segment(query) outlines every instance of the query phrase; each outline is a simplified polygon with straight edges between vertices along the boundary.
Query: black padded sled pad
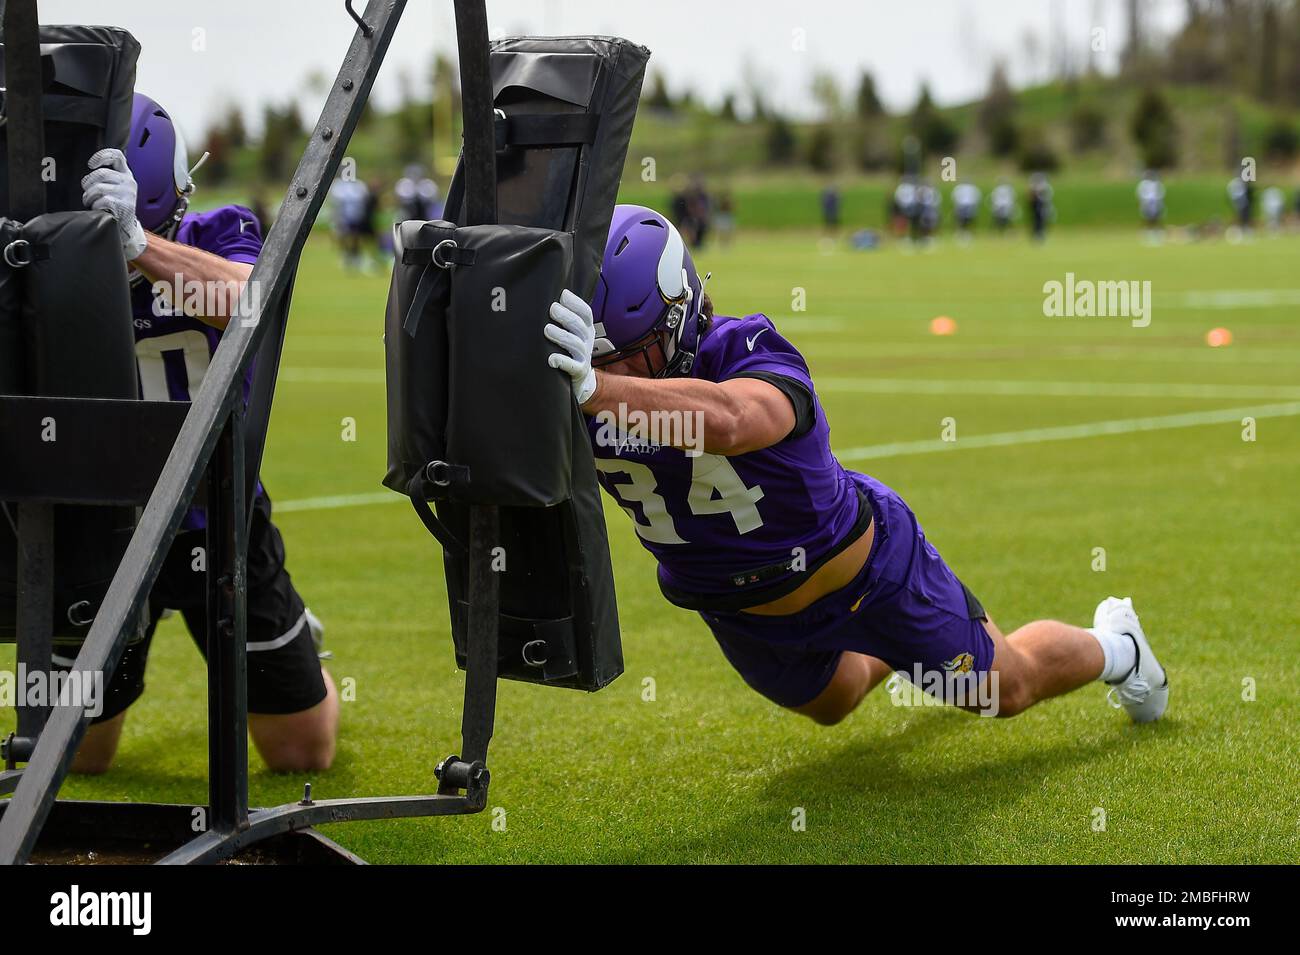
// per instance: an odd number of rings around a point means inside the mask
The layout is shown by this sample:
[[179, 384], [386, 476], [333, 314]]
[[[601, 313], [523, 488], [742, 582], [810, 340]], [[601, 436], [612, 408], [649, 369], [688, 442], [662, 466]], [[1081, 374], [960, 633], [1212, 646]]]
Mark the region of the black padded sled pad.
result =
[[[42, 67], [42, 102], [46, 155], [57, 160], [46, 183], [46, 210], [52, 212], [82, 210], [80, 181], [86, 173], [89, 156], [105, 146], [124, 148], [129, 132], [139, 43], [129, 32], [112, 26], [42, 25], [39, 31]], [[0, 215], [9, 211], [7, 124], [0, 122]], [[4, 99], [0, 97], [0, 117], [7, 116]], [[0, 35], [0, 65], [4, 59], [3, 39]]]

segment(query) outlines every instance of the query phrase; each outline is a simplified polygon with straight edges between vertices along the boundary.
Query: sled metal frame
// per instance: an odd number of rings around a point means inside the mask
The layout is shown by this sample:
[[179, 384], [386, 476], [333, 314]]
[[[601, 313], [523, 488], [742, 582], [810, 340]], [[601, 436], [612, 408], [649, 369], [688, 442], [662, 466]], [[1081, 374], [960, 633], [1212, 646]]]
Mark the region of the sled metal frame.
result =
[[[56, 796], [90, 720], [80, 705], [20, 709], [18, 730], [4, 741], [5, 770], [0, 775], [0, 818], [0, 864], [26, 863], [38, 843], [84, 847], [110, 829], [121, 841], [181, 844], [161, 864], [214, 863], [254, 844], [296, 861], [362, 861], [309, 828], [324, 823], [481, 812], [486, 805], [489, 778], [486, 762], [496, 705], [498, 578], [489, 565], [498, 524], [496, 507], [475, 507], [471, 513], [469, 654], [461, 731], [463, 757], [451, 755], [436, 766], [437, 792], [430, 795], [312, 800], [309, 785], [302, 801], [265, 809], [248, 809], [246, 646], [247, 475], [256, 473], [271, 396], [247, 446], [242, 381], [270, 327], [282, 336], [295, 269], [407, 1], [371, 0], [360, 16], [348, 0], [344, 9], [359, 25], [250, 278], [265, 294], [243, 298], [216, 351], [200, 391], [189, 406], [160, 402], [0, 396], [0, 427], [58, 412], [60, 428], [90, 433], [130, 417], [130, 449], [114, 462], [92, 461], [72, 475], [19, 466], [0, 474], [0, 500], [19, 502], [18, 659], [48, 671], [52, 645], [53, 503], [144, 504], [143, 514], [72, 669], [86, 675], [102, 673], [105, 687], [146, 607], [147, 598], [191, 499], [205, 500], [208, 520], [208, 640], [209, 786], [206, 831], [191, 839], [195, 806], [61, 801]], [[43, 154], [36, 0], [10, 0], [4, 7], [12, 218], [23, 220], [44, 211], [39, 165]], [[455, 0], [466, 129], [467, 210], [473, 221], [495, 221], [495, 155], [490, 145], [492, 107], [485, 0]], [[0, 450], [19, 445], [37, 429], [5, 427]]]

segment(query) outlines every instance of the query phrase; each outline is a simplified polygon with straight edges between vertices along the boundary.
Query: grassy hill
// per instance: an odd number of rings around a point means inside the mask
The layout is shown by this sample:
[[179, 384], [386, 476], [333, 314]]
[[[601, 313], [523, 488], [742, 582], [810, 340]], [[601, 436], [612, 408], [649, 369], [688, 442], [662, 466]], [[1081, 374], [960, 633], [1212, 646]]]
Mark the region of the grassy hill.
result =
[[[815, 172], [807, 161], [811, 141], [821, 123], [791, 123], [794, 159], [781, 165], [768, 162], [767, 122], [729, 121], [699, 106], [666, 112], [643, 107], [636, 122], [625, 168], [622, 199], [664, 207], [675, 186], [689, 176], [702, 175], [711, 188], [731, 191], [741, 225], [759, 228], [812, 227], [818, 224], [817, 193], [832, 181], [842, 190], [844, 221], [853, 226], [881, 226], [886, 199], [897, 177], [892, 165], [867, 171], [852, 158], [861, 151], [862, 127], [852, 120], [831, 124], [833, 168]], [[1132, 189], [1143, 162], [1128, 128], [1140, 90], [1109, 78], [1088, 78], [1072, 84], [1055, 83], [1017, 91], [1016, 121], [1024, 138], [1044, 143], [1059, 159], [1061, 168], [1054, 174], [1058, 220], [1064, 226], [1132, 225], [1137, 213]], [[1162, 90], [1176, 118], [1179, 162], [1166, 176], [1171, 223], [1189, 225], [1227, 216], [1224, 185], [1243, 155], [1256, 158], [1259, 187], [1300, 185], [1300, 170], [1295, 161], [1268, 157], [1265, 147], [1268, 130], [1280, 121], [1295, 124], [1297, 118], [1245, 97], [1209, 87], [1169, 86]], [[426, 102], [390, 113], [369, 113], [348, 148], [359, 177], [389, 186], [410, 158], [411, 124], [428, 128], [435, 108]], [[978, 123], [979, 101], [937, 110], [961, 136], [953, 152], [959, 178], [973, 180], [987, 191], [1000, 178], [1024, 181], [1018, 161], [991, 157]], [[259, 190], [274, 205], [288, 176], [267, 177], [257, 143], [230, 152], [228, 181], [204, 189], [206, 203], [238, 197], [244, 202]], [[461, 133], [457, 122], [441, 124], [421, 158], [445, 185], [454, 166]], [[1074, 150], [1070, 118], [1080, 103], [1094, 107], [1104, 122], [1104, 143], [1085, 151]], [[883, 116], [869, 131], [878, 154], [893, 158], [909, 128], [909, 116]], [[923, 172], [938, 181], [940, 156], [926, 157]], [[306, 139], [301, 137], [288, 152], [290, 170]], [[436, 107], [439, 118], [451, 114], [444, 102]]]

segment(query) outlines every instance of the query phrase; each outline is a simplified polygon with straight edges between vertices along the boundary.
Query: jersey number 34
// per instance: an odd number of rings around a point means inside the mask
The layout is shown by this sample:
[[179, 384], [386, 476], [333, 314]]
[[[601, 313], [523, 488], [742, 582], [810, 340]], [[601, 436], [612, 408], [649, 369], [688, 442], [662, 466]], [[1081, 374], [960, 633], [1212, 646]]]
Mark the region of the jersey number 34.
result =
[[[765, 496], [760, 485], [746, 486], [725, 455], [702, 454], [692, 459], [692, 479], [686, 502], [694, 516], [729, 513], [739, 534], [746, 534], [764, 525], [756, 505]], [[638, 535], [646, 541], [661, 544], [682, 544], [689, 543], [678, 532], [653, 472], [647, 465], [628, 460], [597, 458], [594, 465], [607, 475], [619, 474], [628, 476], [628, 481], [619, 483], [611, 493], [632, 519]], [[639, 519], [633, 503], [639, 504], [645, 523]]]

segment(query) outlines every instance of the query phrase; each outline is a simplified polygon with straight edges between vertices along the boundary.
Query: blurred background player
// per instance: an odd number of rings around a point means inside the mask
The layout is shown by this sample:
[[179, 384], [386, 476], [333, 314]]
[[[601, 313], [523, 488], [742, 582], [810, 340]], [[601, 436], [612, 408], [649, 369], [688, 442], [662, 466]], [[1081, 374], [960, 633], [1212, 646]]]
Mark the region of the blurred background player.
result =
[[1013, 221], [1015, 213], [1016, 197], [1014, 187], [1008, 182], [1003, 180], [991, 191], [990, 202], [993, 223], [997, 232], [1005, 233]]
[[1032, 237], [1037, 241], [1045, 241], [1047, 228], [1053, 217], [1053, 207], [1052, 203], [1053, 191], [1045, 173], [1035, 172], [1030, 179], [1028, 198]]
[[827, 184], [822, 190], [820, 196], [820, 202], [823, 227], [828, 236], [832, 236], [838, 233], [841, 222], [841, 194], [836, 184]]
[[670, 202], [683, 234], [692, 245], [703, 246], [712, 227], [713, 202], [702, 177], [694, 174], [689, 180], [679, 176]]
[[1162, 221], [1164, 213], [1165, 188], [1158, 175], [1154, 170], [1148, 170], [1138, 184], [1136, 192], [1140, 214], [1146, 226], [1148, 239], [1154, 241], [1160, 238], [1162, 231]]
[[441, 218], [443, 211], [443, 205], [439, 188], [436, 182], [426, 174], [422, 166], [415, 163], [407, 166], [402, 177], [395, 183], [394, 194], [400, 221], [414, 220], [427, 221]]
[[[127, 150], [104, 149], [91, 156], [89, 174], [82, 179], [84, 206], [110, 213], [118, 224], [126, 266], [132, 273], [131, 291], [139, 375], [144, 400], [190, 401], [198, 391], [263, 245], [259, 222], [249, 209], [230, 204], [202, 213], [186, 212], [194, 188], [184, 142], [167, 112], [149, 97], [136, 93]], [[247, 564], [247, 692], [250, 735], [269, 768], [280, 771], [324, 770], [333, 761], [339, 714], [338, 697], [329, 674], [320, 666], [319, 647], [322, 629], [297, 592], [286, 569], [284, 540], [271, 519], [271, 502], [259, 480], [252, 505]], [[126, 647], [106, 691], [103, 711], [88, 730], [72, 766], [75, 772], [107, 771], [114, 757], [128, 708], [143, 692], [146, 661], [156, 624], [165, 609], [179, 610], [201, 653], [206, 647], [207, 576], [193, 558], [206, 546], [204, 511], [192, 507], [172, 543], [148, 602], [146, 639]], [[246, 402], [253, 382], [251, 368], [243, 386]], [[67, 668], [73, 661], [56, 657], [56, 664]]]
[[892, 212], [891, 219], [894, 235], [900, 238], [910, 233], [916, 217], [916, 205], [917, 201], [916, 186], [911, 176], [905, 176], [898, 184], [893, 192], [892, 199]]
[[331, 187], [329, 193], [334, 233], [341, 253], [343, 269], [354, 271], [369, 271], [371, 267], [364, 246], [367, 219], [370, 215], [372, 208], [369, 190], [365, 183], [355, 178], [338, 178]]
[[1227, 183], [1227, 194], [1234, 213], [1235, 226], [1228, 234], [1228, 239], [1240, 239], [1248, 235], [1252, 230], [1254, 211], [1254, 189], [1253, 182], [1238, 174]]
[[929, 246], [938, 229], [941, 217], [941, 194], [929, 181], [923, 181], [917, 190], [916, 215], [917, 219], [916, 234], [922, 245]]
[[969, 242], [974, 224], [977, 218], [982, 196], [979, 188], [972, 183], [966, 182], [960, 182], [952, 189], [952, 198], [956, 227], [959, 240], [965, 242]]
[[736, 227], [736, 223], [733, 200], [730, 190], [724, 190], [718, 195], [714, 220], [714, 227], [720, 243], [724, 248], [729, 246], [733, 240]]
[[1281, 188], [1274, 186], [1265, 189], [1261, 197], [1261, 208], [1267, 228], [1271, 231], [1279, 231], [1282, 227], [1286, 206], [1285, 194]]
[[[363, 214], [360, 241], [364, 255], [369, 256], [372, 250], [377, 253], [384, 251], [391, 229], [380, 229], [379, 222], [382, 212], [383, 183], [379, 180], [372, 178], [367, 184], [366, 207]], [[378, 254], [374, 258], [378, 260]]]

